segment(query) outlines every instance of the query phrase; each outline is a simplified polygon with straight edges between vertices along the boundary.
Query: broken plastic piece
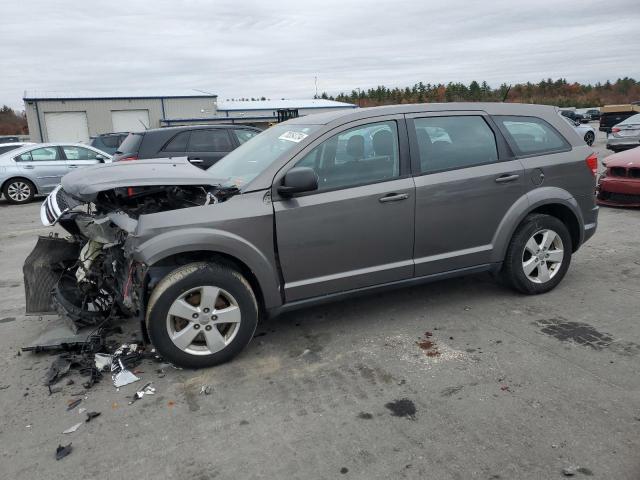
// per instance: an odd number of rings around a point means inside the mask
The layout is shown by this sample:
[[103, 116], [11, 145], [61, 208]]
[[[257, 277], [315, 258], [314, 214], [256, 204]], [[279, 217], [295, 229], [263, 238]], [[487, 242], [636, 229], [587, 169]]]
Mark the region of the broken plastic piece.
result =
[[59, 445], [56, 450], [55, 456], [56, 460], [59, 460], [65, 457], [71, 453], [72, 449], [72, 443], [69, 443], [69, 444], [65, 446]]
[[[121, 360], [118, 360], [119, 370], [111, 376], [115, 387], [118, 388], [140, 380], [140, 378], [135, 375], [124, 367]], [[112, 372], [114, 367], [112, 364]]]
[[107, 354], [96, 353], [94, 356], [95, 367], [100, 371], [104, 371], [106, 369], [111, 368], [112, 362], [112, 356]]
[[200, 390], [200, 394], [209, 395], [210, 395], [212, 391], [212, 387], [209, 385], [203, 385]]
[[70, 411], [81, 403], [82, 399], [77, 399], [70, 402], [69, 403], [67, 409], [67, 411]]
[[88, 412], [87, 415], [85, 422], [89, 422], [93, 419], [101, 415], [101, 412]]
[[64, 434], [68, 434], [73, 433], [81, 426], [83, 422], [80, 422], [67, 429], [62, 432]]
[[155, 388], [153, 387], [151, 382], [145, 385], [142, 389], [136, 392], [129, 403], [129, 405], [133, 404], [135, 402], [140, 399], [145, 395], [151, 395], [155, 394]]

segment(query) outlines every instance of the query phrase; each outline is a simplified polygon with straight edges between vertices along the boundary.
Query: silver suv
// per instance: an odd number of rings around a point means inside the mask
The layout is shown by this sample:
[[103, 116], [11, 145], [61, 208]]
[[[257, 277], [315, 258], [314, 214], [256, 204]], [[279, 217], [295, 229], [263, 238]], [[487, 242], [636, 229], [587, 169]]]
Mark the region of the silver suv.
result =
[[159, 353], [174, 364], [189, 367], [211, 366], [231, 359], [250, 342], [259, 319], [287, 310], [364, 293], [479, 272], [495, 272], [517, 291], [527, 294], [541, 294], [554, 288], [566, 274], [573, 253], [596, 231], [598, 209], [593, 198], [598, 158], [553, 107], [494, 103], [397, 105], [300, 117], [271, 128], [239, 147], [205, 172], [179, 158], [113, 163], [69, 174], [41, 207], [44, 224], [59, 222], [71, 235], [70, 239], [42, 237], [25, 265], [26, 308], [31, 314], [59, 311], [79, 326], [92, 325], [117, 317], [137, 317]]

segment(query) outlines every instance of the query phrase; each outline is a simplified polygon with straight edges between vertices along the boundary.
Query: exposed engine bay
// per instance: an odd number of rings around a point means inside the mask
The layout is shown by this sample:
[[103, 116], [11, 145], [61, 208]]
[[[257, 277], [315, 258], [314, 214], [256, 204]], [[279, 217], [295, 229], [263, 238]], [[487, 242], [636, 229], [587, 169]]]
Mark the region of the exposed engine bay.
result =
[[27, 314], [36, 315], [57, 314], [66, 319], [74, 329], [101, 324], [110, 319], [136, 317], [140, 318], [145, 314], [141, 309], [141, 295], [146, 266], [129, 259], [126, 246], [128, 238], [134, 234], [140, 216], [167, 211], [208, 205], [224, 201], [239, 192], [236, 187], [228, 188], [211, 185], [160, 185], [110, 188], [99, 192], [88, 201], [72, 196], [59, 185], [47, 198], [41, 208], [41, 221], [48, 226], [58, 224], [70, 234], [66, 239], [57, 236], [40, 237], [36, 246], [25, 262], [23, 270], [25, 279], [26, 305]]

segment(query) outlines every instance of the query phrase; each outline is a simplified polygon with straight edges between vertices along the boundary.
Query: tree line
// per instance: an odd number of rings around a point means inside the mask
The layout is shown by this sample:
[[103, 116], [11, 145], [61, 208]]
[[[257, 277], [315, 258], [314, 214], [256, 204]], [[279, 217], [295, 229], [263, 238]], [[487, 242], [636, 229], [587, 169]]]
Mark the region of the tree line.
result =
[[582, 84], [577, 82], [569, 83], [565, 78], [543, 80], [538, 83], [527, 82], [510, 85], [504, 83], [494, 89], [485, 81], [468, 83], [454, 82], [435, 84], [419, 82], [412, 86], [391, 88], [381, 85], [374, 88], [352, 90], [349, 94], [341, 93], [334, 97], [324, 93], [315, 97], [357, 104], [362, 107], [393, 104], [435, 102], [476, 101], [502, 101], [553, 105], [563, 107], [597, 107], [609, 104], [629, 103], [633, 101], [640, 101], [640, 82], [628, 77], [624, 77], [612, 82], [608, 80], [604, 83]]
[[0, 110], [0, 135], [18, 135], [27, 134], [28, 132], [26, 116], [23, 112], [17, 112], [5, 105]]

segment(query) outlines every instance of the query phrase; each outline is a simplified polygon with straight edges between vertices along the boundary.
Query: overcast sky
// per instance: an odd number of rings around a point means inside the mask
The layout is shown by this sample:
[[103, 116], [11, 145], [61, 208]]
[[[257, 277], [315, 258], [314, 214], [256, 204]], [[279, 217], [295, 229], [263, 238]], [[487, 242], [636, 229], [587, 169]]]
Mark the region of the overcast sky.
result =
[[311, 98], [314, 93], [314, 77], [318, 76], [319, 92], [336, 93], [379, 85], [398, 86], [455, 81], [487, 80], [491, 85], [564, 77], [569, 81], [593, 82], [625, 76], [640, 77], [640, 7], [638, 0], [522, 1], [448, 1], [276, 0], [211, 1], [201, 0], [76, 0], [11, 0], [2, 3], [0, 102], [21, 109], [24, 89], [45, 91], [168, 90], [199, 89], [218, 94], [220, 99], [266, 95], [271, 98]]

